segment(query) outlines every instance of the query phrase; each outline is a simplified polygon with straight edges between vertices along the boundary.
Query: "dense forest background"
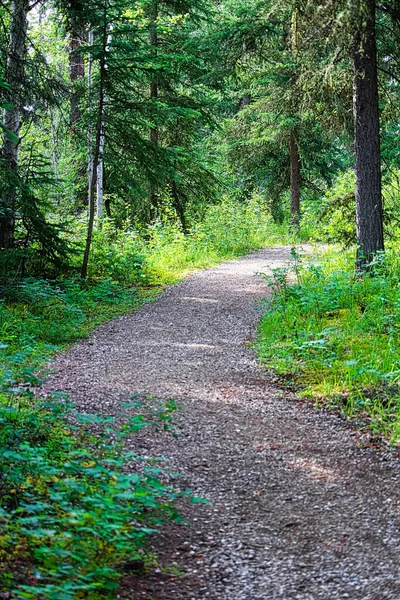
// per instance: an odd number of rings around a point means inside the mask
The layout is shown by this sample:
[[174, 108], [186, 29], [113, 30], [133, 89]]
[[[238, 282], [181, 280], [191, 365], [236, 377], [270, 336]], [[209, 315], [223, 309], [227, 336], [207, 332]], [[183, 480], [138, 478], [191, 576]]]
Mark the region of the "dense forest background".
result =
[[[118, 249], [130, 239], [125, 261], [136, 243], [136, 254], [163, 229], [191, 236], [214, 207], [232, 203], [230, 212], [249, 204], [263, 222], [288, 223], [292, 233], [302, 238], [354, 243], [367, 255], [383, 248], [382, 217], [388, 238], [396, 237], [399, 163], [398, 137], [399, 9], [394, 2], [376, 5], [372, 0], [317, 3], [311, 1], [249, 2], [230, 0], [224, 4], [178, 0], [42, 2], [17, 0], [1, 5], [1, 103], [4, 108], [0, 208], [1, 276], [57, 276], [74, 273], [92, 277], [108, 275], [103, 253], [118, 239]], [[382, 163], [384, 209], [382, 215], [380, 159]], [[122, 258], [112, 257], [115, 272]]]

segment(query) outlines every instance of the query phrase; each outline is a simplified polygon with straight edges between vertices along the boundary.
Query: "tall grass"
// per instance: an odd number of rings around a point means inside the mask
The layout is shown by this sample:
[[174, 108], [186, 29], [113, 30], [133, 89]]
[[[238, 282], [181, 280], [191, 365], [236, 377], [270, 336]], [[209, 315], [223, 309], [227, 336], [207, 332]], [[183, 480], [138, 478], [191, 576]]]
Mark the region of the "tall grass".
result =
[[145, 264], [153, 280], [162, 283], [169, 283], [191, 270], [211, 266], [224, 259], [234, 258], [265, 246], [271, 246], [280, 243], [290, 243], [291, 237], [287, 231], [287, 226], [274, 224], [269, 213], [258, 199], [255, 198], [245, 203], [238, 203], [227, 199], [221, 204], [209, 208], [203, 220], [196, 225], [188, 235], [184, 235], [176, 225], [158, 224], [152, 228], [150, 243], [145, 253]]

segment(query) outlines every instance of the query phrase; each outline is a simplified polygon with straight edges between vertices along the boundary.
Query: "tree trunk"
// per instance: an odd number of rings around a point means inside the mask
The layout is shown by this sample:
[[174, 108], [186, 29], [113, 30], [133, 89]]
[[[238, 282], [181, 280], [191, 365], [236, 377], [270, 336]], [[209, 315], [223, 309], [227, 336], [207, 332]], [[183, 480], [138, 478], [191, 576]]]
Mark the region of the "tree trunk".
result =
[[10, 29], [10, 37], [5, 80], [10, 86], [7, 99], [11, 105], [4, 110], [3, 125], [8, 134], [3, 137], [2, 156], [7, 173], [7, 178], [4, 195], [0, 203], [0, 248], [11, 248], [14, 244], [15, 216], [15, 207], [17, 183], [18, 155], [19, 137], [21, 124], [20, 113], [22, 102], [22, 93], [25, 75], [25, 67], [27, 28], [28, 26], [27, 15], [29, 8], [29, 0], [13, 0]]
[[298, 230], [300, 223], [300, 193], [301, 183], [300, 162], [300, 158], [296, 136], [293, 130], [290, 133], [290, 225], [293, 230]]
[[[55, 116], [51, 107], [49, 111], [50, 124], [52, 140], [51, 155], [51, 161], [54, 177], [57, 181], [59, 178], [58, 155], [58, 129], [61, 115], [58, 110]], [[57, 202], [58, 207], [60, 200], [60, 191], [58, 190], [56, 194]]]
[[251, 95], [249, 94], [244, 94], [239, 100], [238, 105], [238, 109], [239, 111], [243, 109], [251, 104]]
[[108, 197], [105, 198], [104, 205], [105, 209], [107, 218], [111, 219], [112, 216], [111, 211], [111, 205], [110, 198]]
[[179, 195], [177, 185], [174, 179], [171, 184], [171, 194], [173, 202], [174, 207], [178, 217], [181, 223], [183, 233], [186, 234], [188, 230], [187, 229], [185, 210], [184, 206]]
[[86, 279], [92, 239], [95, 214], [96, 210], [96, 198], [97, 178], [100, 156], [103, 125], [105, 102], [105, 83], [107, 72], [106, 60], [107, 44], [107, 17], [106, 4], [104, 4], [104, 15], [103, 40], [101, 52], [99, 69], [100, 75], [97, 113], [94, 151], [89, 163], [89, 195], [88, 200], [89, 208], [89, 216], [87, 233], [85, 250], [81, 272], [81, 278]]
[[[150, 44], [152, 48], [152, 53], [154, 57], [157, 55], [158, 39], [157, 25], [158, 13], [158, 0], [153, 0], [151, 8], [150, 25]], [[150, 181], [149, 186], [150, 221], [154, 221], [157, 215], [158, 209], [158, 202], [157, 187], [154, 181]], [[150, 86], [150, 101], [157, 101], [158, 97], [158, 86], [156, 74], [153, 74]], [[150, 140], [155, 148], [158, 148], [159, 138], [158, 126], [156, 124], [150, 128]]]
[[[99, 146], [99, 158], [97, 166], [97, 177], [96, 179], [97, 183], [96, 187], [97, 205], [97, 218], [101, 219], [103, 212], [103, 206], [104, 184], [104, 162], [103, 158], [105, 141], [105, 136], [104, 113], [101, 116], [101, 126]], [[103, 106], [105, 103], [105, 97], [103, 100]]]
[[377, 251], [384, 250], [383, 227], [383, 215], [381, 185], [381, 168], [379, 118], [379, 105], [375, 19], [375, 0], [358, 0], [358, 20], [355, 31], [353, 60], [354, 70], [354, 105], [355, 141], [356, 205], [357, 245], [357, 268], [361, 270], [366, 268]]
[[69, 65], [70, 81], [72, 85], [72, 92], [70, 104], [70, 124], [71, 132], [75, 134], [75, 124], [80, 121], [81, 115], [79, 104], [81, 96], [80, 92], [76, 88], [76, 82], [83, 79], [85, 75], [84, 62], [84, 56], [79, 52], [82, 42], [82, 33], [74, 29], [70, 34], [70, 40], [69, 45], [70, 49], [69, 58]]
[[[105, 136], [105, 108], [107, 100], [105, 91], [103, 88], [103, 96], [102, 103], [103, 109], [100, 116], [101, 120], [100, 140], [99, 149], [99, 159], [97, 167], [97, 219], [102, 218], [104, 202], [103, 200], [104, 196], [104, 158]], [[112, 38], [111, 33], [107, 37], [107, 44], [105, 50], [106, 55], [104, 60], [105, 68], [107, 70], [107, 56]]]
[[88, 59], [88, 99], [89, 119], [87, 135], [88, 151], [88, 205], [90, 205], [90, 192], [92, 185], [92, 181], [94, 173], [93, 162], [94, 162], [93, 141], [93, 65], [93, 54], [92, 49], [94, 42], [94, 31], [90, 29], [88, 36], [88, 45], [90, 49]]

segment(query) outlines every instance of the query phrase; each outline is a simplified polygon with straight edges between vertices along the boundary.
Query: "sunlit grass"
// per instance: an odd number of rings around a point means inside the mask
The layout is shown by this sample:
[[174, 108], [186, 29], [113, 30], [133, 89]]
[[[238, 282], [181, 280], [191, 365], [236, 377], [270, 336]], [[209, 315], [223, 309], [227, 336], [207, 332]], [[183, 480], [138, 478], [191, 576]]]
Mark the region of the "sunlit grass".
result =
[[300, 387], [302, 396], [315, 399], [319, 403], [337, 406], [350, 417], [362, 417], [374, 432], [381, 432], [395, 444], [400, 440], [400, 285], [400, 262], [396, 253], [390, 249], [385, 257], [379, 257], [371, 272], [363, 277], [358, 276], [354, 269], [354, 253], [330, 248], [322, 255], [314, 257], [309, 264], [298, 265], [290, 271], [296, 271], [297, 280], [291, 288], [284, 282], [290, 277], [290, 272], [275, 273], [271, 283], [275, 292], [273, 301], [260, 326], [257, 346], [260, 359], [264, 364]]
[[203, 221], [197, 224], [188, 235], [184, 235], [176, 225], [161, 225], [153, 229], [149, 248], [145, 250], [144, 263], [148, 270], [152, 280], [162, 284], [174, 282], [193, 270], [215, 266], [222, 260], [234, 258], [248, 253], [263, 247], [269, 247], [279, 244], [289, 244], [295, 242], [288, 232], [286, 224], [282, 225], [275, 224], [266, 210], [256, 201], [242, 204], [238, 204], [227, 200], [220, 205], [210, 207]]

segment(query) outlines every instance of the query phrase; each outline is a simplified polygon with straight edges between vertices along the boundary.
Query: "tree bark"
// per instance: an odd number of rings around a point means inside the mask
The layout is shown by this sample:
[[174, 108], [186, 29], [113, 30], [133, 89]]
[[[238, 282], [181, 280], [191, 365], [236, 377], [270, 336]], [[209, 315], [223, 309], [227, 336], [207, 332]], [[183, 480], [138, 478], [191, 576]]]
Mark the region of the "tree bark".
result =
[[174, 207], [178, 217], [181, 223], [183, 233], [186, 234], [188, 230], [187, 229], [185, 210], [184, 206], [179, 195], [177, 185], [174, 179], [171, 184], [171, 194], [173, 202]]
[[70, 104], [70, 124], [71, 132], [75, 134], [75, 126], [81, 118], [81, 112], [79, 106], [81, 96], [80, 92], [76, 89], [76, 82], [83, 79], [85, 75], [84, 58], [79, 50], [81, 46], [83, 37], [82, 33], [75, 29], [70, 32], [69, 53], [69, 65], [70, 81], [72, 85], [72, 92]]
[[354, 39], [353, 65], [354, 69], [354, 105], [355, 139], [356, 205], [357, 246], [357, 267], [360, 271], [366, 268], [377, 251], [384, 250], [383, 225], [383, 214], [381, 184], [380, 134], [379, 125], [379, 103], [376, 36], [375, 27], [376, 7], [375, 0], [358, 0], [358, 19]]
[[290, 133], [290, 224], [292, 229], [298, 230], [300, 223], [300, 199], [301, 181], [300, 162], [300, 158], [296, 136], [293, 130]]
[[98, 96], [97, 116], [96, 123], [94, 152], [89, 154], [89, 191], [88, 200], [89, 216], [86, 241], [84, 256], [81, 271], [81, 278], [86, 279], [92, 239], [95, 214], [96, 210], [96, 200], [97, 178], [100, 156], [103, 125], [105, 102], [105, 83], [107, 72], [106, 62], [107, 42], [108, 37], [107, 32], [107, 11], [106, 4], [104, 4], [104, 18], [102, 48], [100, 59], [99, 71], [100, 76]]
[[93, 164], [94, 160], [93, 143], [93, 102], [93, 56], [92, 47], [94, 43], [94, 31], [91, 29], [88, 34], [88, 44], [89, 48], [88, 63], [88, 99], [89, 119], [87, 135], [88, 151], [88, 205], [90, 205], [90, 193], [94, 171]]
[[[97, 182], [96, 186], [97, 208], [97, 218], [101, 219], [103, 212], [104, 181], [104, 161], [103, 157], [104, 155], [105, 135], [104, 112], [101, 116], [101, 125], [99, 147], [99, 158], [97, 166]], [[103, 107], [105, 104], [105, 97], [103, 100]]]
[[6, 189], [0, 204], [0, 248], [9, 248], [14, 246], [15, 216], [15, 207], [17, 184], [18, 155], [19, 139], [21, 124], [20, 112], [22, 107], [22, 93], [25, 76], [26, 43], [28, 22], [27, 17], [29, 6], [29, 0], [13, 0], [10, 28], [10, 35], [5, 80], [10, 86], [7, 100], [11, 105], [4, 110], [3, 125], [8, 134], [4, 135], [2, 150], [2, 155], [7, 173]]
[[[158, 39], [157, 25], [158, 13], [158, 0], [153, 0], [151, 8], [150, 25], [150, 44], [152, 48], [152, 54], [154, 57], [157, 55]], [[150, 222], [154, 221], [157, 215], [158, 209], [158, 200], [157, 187], [154, 181], [150, 181], [149, 186]], [[155, 103], [158, 98], [158, 87], [157, 76], [153, 72], [150, 87], [150, 100]], [[155, 148], [157, 148], [159, 143], [159, 133], [157, 123], [154, 126], [150, 128], [150, 140]]]
[[[99, 158], [97, 168], [97, 218], [99, 219], [102, 217], [104, 204], [104, 159], [105, 137], [105, 131], [106, 127], [105, 122], [105, 108], [107, 100], [105, 89], [103, 89], [103, 96], [102, 103], [103, 109], [100, 116], [101, 120], [100, 140], [99, 149]], [[107, 69], [107, 56], [109, 49], [109, 45], [112, 39], [112, 35], [108, 33], [105, 51], [104, 68]]]
[[245, 94], [239, 99], [238, 104], [238, 109], [239, 111], [243, 109], [251, 104], [251, 95], [249, 94]]

